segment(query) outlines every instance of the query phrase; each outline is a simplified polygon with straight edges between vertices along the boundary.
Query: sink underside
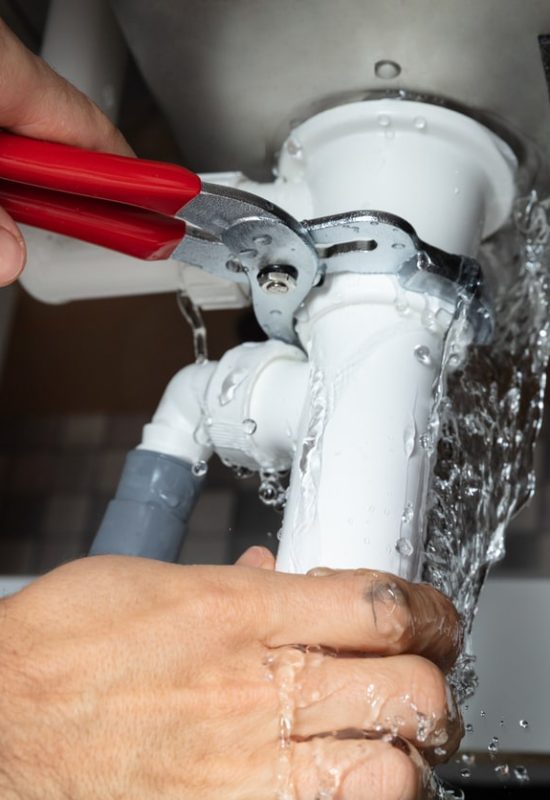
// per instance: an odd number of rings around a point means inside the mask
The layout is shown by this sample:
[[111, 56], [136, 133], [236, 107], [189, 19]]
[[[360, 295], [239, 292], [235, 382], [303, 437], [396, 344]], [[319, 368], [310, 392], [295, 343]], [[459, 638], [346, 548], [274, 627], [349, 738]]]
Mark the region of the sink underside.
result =
[[[490, 117], [498, 129], [499, 121], [535, 145], [544, 163], [550, 165], [550, 104], [539, 38], [550, 33], [550, 4], [545, 0], [387, 0], [155, 0], [112, 0], [121, 25], [146, 79], [172, 125], [187, 164], [200, 171], [241, 170], [252, 178], [269, 178], [276, 151], [293, 126], [323, 108], [376, 93], [402, 90], [438, 97]], [[398, 77], [384, 80], [375, 75], [375, 63], [390, 59], [401, 66]]]

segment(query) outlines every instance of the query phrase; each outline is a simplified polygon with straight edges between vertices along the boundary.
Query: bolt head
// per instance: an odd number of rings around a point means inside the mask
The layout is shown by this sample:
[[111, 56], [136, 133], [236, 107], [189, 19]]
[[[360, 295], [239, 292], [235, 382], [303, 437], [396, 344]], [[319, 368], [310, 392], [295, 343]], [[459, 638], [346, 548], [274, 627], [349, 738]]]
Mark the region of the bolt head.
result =
[[268, 267], [261, 270], [258, 276], [258, 282], [261, 289], [268, 294], [286, 294], [293, 290], [296, 286], [296, 279], [292, 273], [283, 267]]

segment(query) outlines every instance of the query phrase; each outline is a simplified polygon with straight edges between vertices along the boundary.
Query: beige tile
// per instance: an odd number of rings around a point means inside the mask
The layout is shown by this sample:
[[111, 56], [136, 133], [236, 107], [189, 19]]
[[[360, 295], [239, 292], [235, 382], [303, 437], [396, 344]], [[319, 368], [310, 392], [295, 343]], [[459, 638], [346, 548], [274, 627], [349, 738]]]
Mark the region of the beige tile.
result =
[[59, 465], [59, 460], [55, 452], [40, 450], [19, 453], [13, 457], [11, 465], [10, 488], [15, 492], [23, 494], [51, 492], [55, 487], [55, 479]]
[[34, 539], [30, 537], [8, 537], [3, 531], [3, 535], [0, 539], [0, 573], [12, 575], [15, 574], [32, 574], [36, 568], [36, 560], [37, 552], [36, 543]]
[[49, 540], [71, 536], [78, 536], [84, 533], [87, 529], [91, 506], [91, 498], [86, 495], [61, 494], [51, 497], [47, 504], [44, 516], [42, 531], [44, 536]]
[[58, 456], [54, 489], [60, 494], [77, 493], [89, 493], [93, 488], [96, 454], [93, 449], [88, 448], [81, 451], [74, 451], [69, 448], [61, 452]]
[[68, 416], [63, 423], [62, 441], [66, 445], [72, 446], [77, 445], [81, 445], [99, 446], [104, 440], [107, 429], [108, 418], [104, 415], [98, 414], [82, 415]]
[[235, 508], [235, 496], [230, 490], [218, 489], [203, 491], [195, 508], [190, 521], [190, 530], [208, 534], [221, 533], [226, 534], [231, 525]]
[[79, 538], [73, 537], [62, 543], [46, 542], [40, 546], [37, 561], [37, 570], [38, 574], [42, 574], [75, 559], [80, 558], [86, 555], [85, 549]]
[[109, 495], [114, 495], [116, 491], [126, 457], [128, 451], [124, 448], [120, 449], [113, 449], [102, 452], [97, 456], [94, 479], [94, 488], [100, 492]]
[[134, 414], [129, 415], [118, 415], [109, 417], [107, 431], [105, 440], [107, 445], [114, 447], [125, 447], [129, 449], [136, 447], [141, 441], [143, 426], [150, 421], [150, 415]]

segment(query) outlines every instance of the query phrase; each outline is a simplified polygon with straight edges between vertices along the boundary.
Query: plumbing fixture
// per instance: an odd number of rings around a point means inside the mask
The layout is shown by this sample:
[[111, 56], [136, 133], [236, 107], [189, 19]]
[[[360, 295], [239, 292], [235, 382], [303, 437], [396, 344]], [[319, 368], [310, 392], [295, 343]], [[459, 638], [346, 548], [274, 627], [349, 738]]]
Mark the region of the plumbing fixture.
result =
[[[184, 462], [193, 481], [202, 474], [191, 465], [204, 463], [212, 451], [234, 466], [265, 472], [292, 469], [277, 567], [300, 572], [322, 563], [340, 567], [367, 565], [417, 579], [420, 574], [425, 503], [434, 444], [430, 418], [433, 385], [441, 365], [445, 336], [459, 304], [465, 304], [470, 339], [483, 343], [490, 335], [490, 302], [487, 283], [473, 257], [482, 236], [494, 232], [508, 217], [514, 193], [515, 157], [503, 141], [479, 124], [452, 111], [404, 101], [386, 100], [329, 110], [295, 130], [280, 159], [278, 179], [268, 186], [240, 180], [235, 188], [204, 188], [182, 211], [191, 228], [173, 256], [248, 286], [259, 323], [276, 342], [236, 348], [215, 365], [202, 391], [184, 389], [185, 400], [178, 397], [179, 387], [187, 387], [191, 374], [185, 371], [170, 388], [138, 452], [131, 455], [118, 494], [106, 516], [92, 552], [129, 551], [122, 522], [129, 498], [163, 510], [154, 516], [157, 533], [163, 514], [169, 520], [172, 533], [144, 551], [159, 556], [177, 550], [172, 537], [182, 530], [196, 492], [183, 492], [180, 502], [156, 492], [153, 500], [146, 490], [148, 468], [152, 485], [157, 486], [159, 465], [151, 460], [151, 452]], [[335, 213], [297, 223], [275, 208], [273, 200], [323, 213], [335, 207]], [[370, 201], [384, 211], [340, 211], [368, 189]], [[409, 223], [392, 214], [394, 205], [437, 241], [438, 247], [423, 242]], [[267, 202], [241, 194], [243, 188], [267, 195]], [[181, 409], [172, 421], [164, 409]], [[194, 422], [182, 424], [183, 413], [190, 413]], [[140, 475], [139, 490], [135, 490], [136, 470]], [[172, 524], [177, 507], [180, 525]]]
[[[515, 159], [508, 146], [483, 126], [450, 110], [393, 100], [354, 104], [327, 111], [296, 129], [283, 150], [277, 179], [271, 186], [241, 181], [234, 187], [205, 183], [184, 168], [99, 154], [2, 134], [0, 202], [16, 220], [100, 244], [144, 259], [172, 258], [246, 285], [259, 323], [269, 337], [306, 352], [308, 362], [299, 385], [307, 387], [284, 424], [292, 435], [269, 443], [278, 452], [294, 452], [278, 568], [301, 572], [322, 563], [340, 567], [368, 566], [419, 578], [429, 470], [421, 450], [433, 452], [430, 415], [432, 388], [441, 366], [444, 338], [459, 306], [464, 308], [470, 338], [480, 344], [489, 338], [491, 318], [488, 284], [472, 255], [484, 233], [492, 233], [508, 216], [514, 194]], [[179, 418], [173, 428], [174, 444], [165, 441], [130, 455], [115, 500], [110, 504], [92, 552], [129, 552], [173, 558], [199, 488], [203, 459], [212, 449], [237, 466], [261, 471], [279, 469], [262, 446], [262, 433], [271, 428], [261, 407], [257, 415], [236, 403], [223, 386], [236, 380], [221, 361], [198, 400], [210, 423], [199, 462], [195, 446], [184, 447]], [[288, 205], [324, 214], [301, 222], [272, 202], [274, 197]], [[395, 208], [413, 219], [438, 245], [422, 241], [410, 224], [394, 213]], [[340, 210], [357, 202], [368, 188], [368, 202], [383, 210]], [[241, 380], [251, 390], [245, 404], [257, 407], [254, 384]], [[216, 384], [219, 371], [223, 380], [216, 403], [209, 387]], [[166, 408], [179, 400], [166, 398]]]

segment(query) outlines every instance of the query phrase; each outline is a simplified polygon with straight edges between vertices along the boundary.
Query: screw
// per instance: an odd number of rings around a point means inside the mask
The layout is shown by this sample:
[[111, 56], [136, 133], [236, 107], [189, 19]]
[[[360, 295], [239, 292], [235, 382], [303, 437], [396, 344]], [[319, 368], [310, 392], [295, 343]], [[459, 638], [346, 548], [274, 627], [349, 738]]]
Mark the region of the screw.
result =
[[266, 267], [259, 272], [257, 277], [260, 288], [265, 292], [269, 294], [286, 294], [293, 290], [296, 286], [297, 271], [292, 267], [288, 266], [275, 266]]

